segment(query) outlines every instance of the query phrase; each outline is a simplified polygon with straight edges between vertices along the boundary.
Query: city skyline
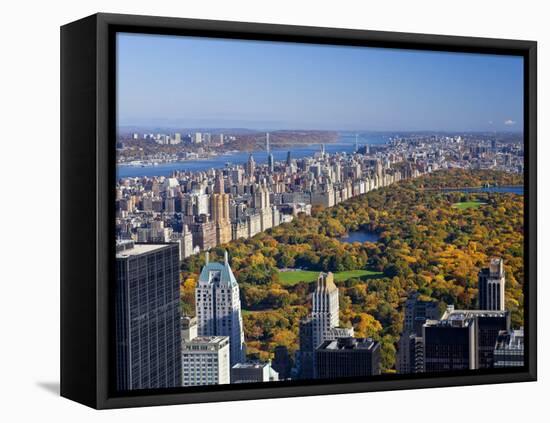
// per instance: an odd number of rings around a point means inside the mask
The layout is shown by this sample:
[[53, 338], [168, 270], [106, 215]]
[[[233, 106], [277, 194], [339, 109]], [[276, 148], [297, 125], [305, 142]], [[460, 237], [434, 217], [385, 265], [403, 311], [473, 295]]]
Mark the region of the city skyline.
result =
[[[521, 211], [523, 204], [523, 139], [514, 136], [503, 142], [491, 136], [425, 136], [397, 137], [376, 145], [345, 144], [319, 148], [300, 156], [296, 144], [282, 160], [275, 160], [271, 148], [274, 133], [265, 133], [258, 141], [268, 160], [257, 160], [249, 153], [245, 162], [226, 163], [224, 167], [184, 168], [186, 162], [206, 160], [194, 152], [176, 152], [181, 149], [218, 151], [228, 145], [250, 142], [246, 135], [198, 133], [189, 135], [135, 134], [118, 142], [118, 160], [137, 170], [140, 177], [120, 176], [116, 183], [117, 296], [119, 337], [118, 371], [121, 388], [147, 389], [170, 377], [165, 386], [197, 386], [378, 376], [382, 374], [415, 374], [522, 366], [523, 353], [522, 259], [517, 255], [523, 243]], [[173, 326], [179, 316], [181, 336], [164, 333], [182, 344], [164, 374], [159, 371], [165, 340], [154, 331]], [[152, 287], [160, 285], [180, 298], [178, 312], [151, 297]], [[158, 176], [162, 163], [175, 165], [169, 176]], [[170, 261], [161, 257], [170, 247]]]
[[521, 57], [372, 48], [197, 38], [190, 37], [119, 34], [117, 40], [118, 126], [250, 128], [257, 130], [298, 128], [348, 131], [517, 131], [523, 128], [523, 61]]

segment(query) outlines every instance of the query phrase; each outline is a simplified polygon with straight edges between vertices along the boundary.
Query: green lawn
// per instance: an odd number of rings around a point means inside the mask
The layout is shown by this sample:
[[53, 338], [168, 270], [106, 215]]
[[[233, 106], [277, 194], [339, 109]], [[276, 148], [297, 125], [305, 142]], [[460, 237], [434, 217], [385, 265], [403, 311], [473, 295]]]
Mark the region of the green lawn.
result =
[[487, 203], [485, 203], [478, 201], [468, 201], [466, 202], [461, 202], [455, 203], [454, 202], [453, 207], [458, 209], [463, 210], [471, 208], [477, 208]]
[[[256, 313], [259, 311], [251, 310], [241, 309], [242, 316], [244, 316]], [[264, 311], [263, 309], [262, 311]]]
[[[282, 285], [294, 285], [300, 282], [311, 282], [316, 281], [319, 275], [320, 271], [310, 271], [301, 270], [295, 271], [279, 272], [279, 278]], [[382, 276], [382, 272], [371, 271], [367, 270], [351, 270], [353, 271], [334, 272], [335, 281], [343, 281], [351, 278], [366, 279], [374, 279]]]

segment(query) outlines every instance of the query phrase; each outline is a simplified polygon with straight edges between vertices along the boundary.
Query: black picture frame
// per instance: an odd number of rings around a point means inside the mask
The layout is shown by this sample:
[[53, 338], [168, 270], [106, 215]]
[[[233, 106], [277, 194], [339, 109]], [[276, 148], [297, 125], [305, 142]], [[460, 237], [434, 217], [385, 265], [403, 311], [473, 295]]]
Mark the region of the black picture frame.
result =
[[[331, 394], [532, 381], [537, 379], [537, 270], [536, 265], [537, 215], [536, 148], [537, 128], [537, 42], [510, 40], [263, 24], [99, 13], [61, 27], [61, 395], [96, 409]], [[525, 218], [525, 349], [525, 366], [509, 370], [454, 372], [448, 374], [388, 375], [369, 380], [289, 381], [264, 384], [249, 384], [117, 393], [112, 388], [113, 365], [112, 330], [112, 294], [110, 278], [114, 273], [114, 196], [113, 183], [115, 176], [115, 114], [116, 110], [114, 36], [118, 32], [131, 32], [341, 45], [370, 46], [405, 49], [518, 55], [524, 57]]]

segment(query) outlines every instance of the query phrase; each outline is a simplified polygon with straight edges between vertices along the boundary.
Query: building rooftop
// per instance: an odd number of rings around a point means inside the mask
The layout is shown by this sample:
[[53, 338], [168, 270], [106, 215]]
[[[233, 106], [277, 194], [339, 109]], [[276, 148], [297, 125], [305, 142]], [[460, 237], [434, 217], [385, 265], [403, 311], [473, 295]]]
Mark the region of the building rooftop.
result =
[[238, 285], [237, 281], [232, 271], [228, 261], [228, 255], [226, 250], [224, 259], [224, 263], [213, 262], [209, 262], [209, 255], [207, 251], [206, 256], [206, 263], [204, 267], [203, 267], [199, 276], [199, 283], [205, 283], [203, 282], [212, 283], [220, 282], [225, 283], [232, 285]]
[[470, 326], [475, 318], [481, 317], [496, 318], [504, 318], [509, 315], [509, 311], [487, 310], [455, 310], [452, 305], [447, 307], [447, 308], [440, 320], [427, 320], [424, 325], [427, 327], [452, 327], [461, 328]]
[[193, 346], [215, 346], [222, 347], [225, 345], [229, 344], [229, 336], [198, 336], [190, 340], [183, 340], [182, 343], [183, 347], [187, 349], [192, 349]]
[[248, 362], [244, 363], [238, 363], [233, 366], [232, 369], [262, 369], [266, 367], [266, 366], [270, 366], [270, 363], [266, 362]]
[[446, 310], [441, 319], [442, 320], [462, 320], [475, 317], [505, 317], [508, 313], [507, 311], [489, 310], [454, 310], [451, 305]]
[[316, 290], [325, 290], [329, 292], [337, 291], [338, 289], [335, 284], [334, 281], [334, 276], [332, 272], [324, 273], [326, 272], [321, 272], [318, 277], [317, 285]]
[[124, 241], [120, 242], [117, 242], [117, 251], [116, 258], [122, 258], [139, 255], [163, 249], [170, 246], [176, 244], [162, 243], [153, 244], [151, 243], [144, 244], [138, 243], [133, 243], [133, 241]]
[[319, 346], [317, 350], [331, 350], [335, 351], [350, 350], [373, 350], [378, 343], [371, 338], [363, 338], [343, 337], [335, 340], [331, 340], [325, 341]]

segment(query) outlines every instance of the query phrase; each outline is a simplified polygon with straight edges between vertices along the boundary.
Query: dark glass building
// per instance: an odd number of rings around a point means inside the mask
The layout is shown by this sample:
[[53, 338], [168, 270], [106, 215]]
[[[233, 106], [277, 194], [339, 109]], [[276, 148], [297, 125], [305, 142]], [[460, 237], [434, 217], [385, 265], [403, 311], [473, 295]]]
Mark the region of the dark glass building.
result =
[[291, 371], [293, 366], [293, 361], [286, 346], [276, 346], [274, 352], [274, 357], [272, 361], [272, 368], [277, 372], [279, 376], [279, 380], [289, 379], [291, 375]]
[[380, 344], [370, 338], [357, 338], [348, 337], [324, 342], [315, 350], [315, 377], [321, 379], [348, 377], [354, 377], [380, 375]]
[[404, 307], [404, 317], [403, 330], [398, 345], [398, 350], [396, 364], [397, 371], [402, 374], [415, 373], [419, 371], [423, 368], [422, 361], [423, 357], [422, 346], [418, 341], [422, 341], [422, 327], [427, 320], [437, 320], [441, 315], [438, 302], [419, 300], [419, 293], [414, 293], [406, 301]]
[[423, 338], [424, 342], [424, 372], [436, 372], [457, 370], [476, 369], [475, 358], [476, 354], [475, 349], [475, 322], [472, 320], [459, 320], [455, 321], [447, 320], [433, 322], [427, 322], [424, 328]]
[[506, 331], [510, 330], [510, 312], [487, 312], [483, 314], [480, 313], [477, 317], [478, 338], [477, 339], [477, 352], [478, 368], [489, 368], [493, 367], [495, 344], [497, 340], [499, 333], [504, 330]]
[[477, 310], [455, 310], [451, 305], [443, 316], [441, 320], [435, 320], [427, 321], [423, 328], [424, 372], [435, 372], [470, 369], [480, 369], [493, 367], [493, 361], [494, 347], [500, 330], [510, 330], [510, 313], [505, 311]]
[[117, 243], [116, 266], [117, 277], [115, 298], [116, 346], [116, 385], [119, 390], [177, 387], [181, 386], [182, 381], [181, 364], [181, 345], [178, 252], [178, 244], [135, 244], [131, 241]]
[[299, 370], [298, 374], [300, 379], [312, 379], [314, 375], [313, 363], [314, 359], [313, 332], [313, 321], [310, 316], [300, 321], [299, 328], [299, 340], [300, 344], [298, 364]]

